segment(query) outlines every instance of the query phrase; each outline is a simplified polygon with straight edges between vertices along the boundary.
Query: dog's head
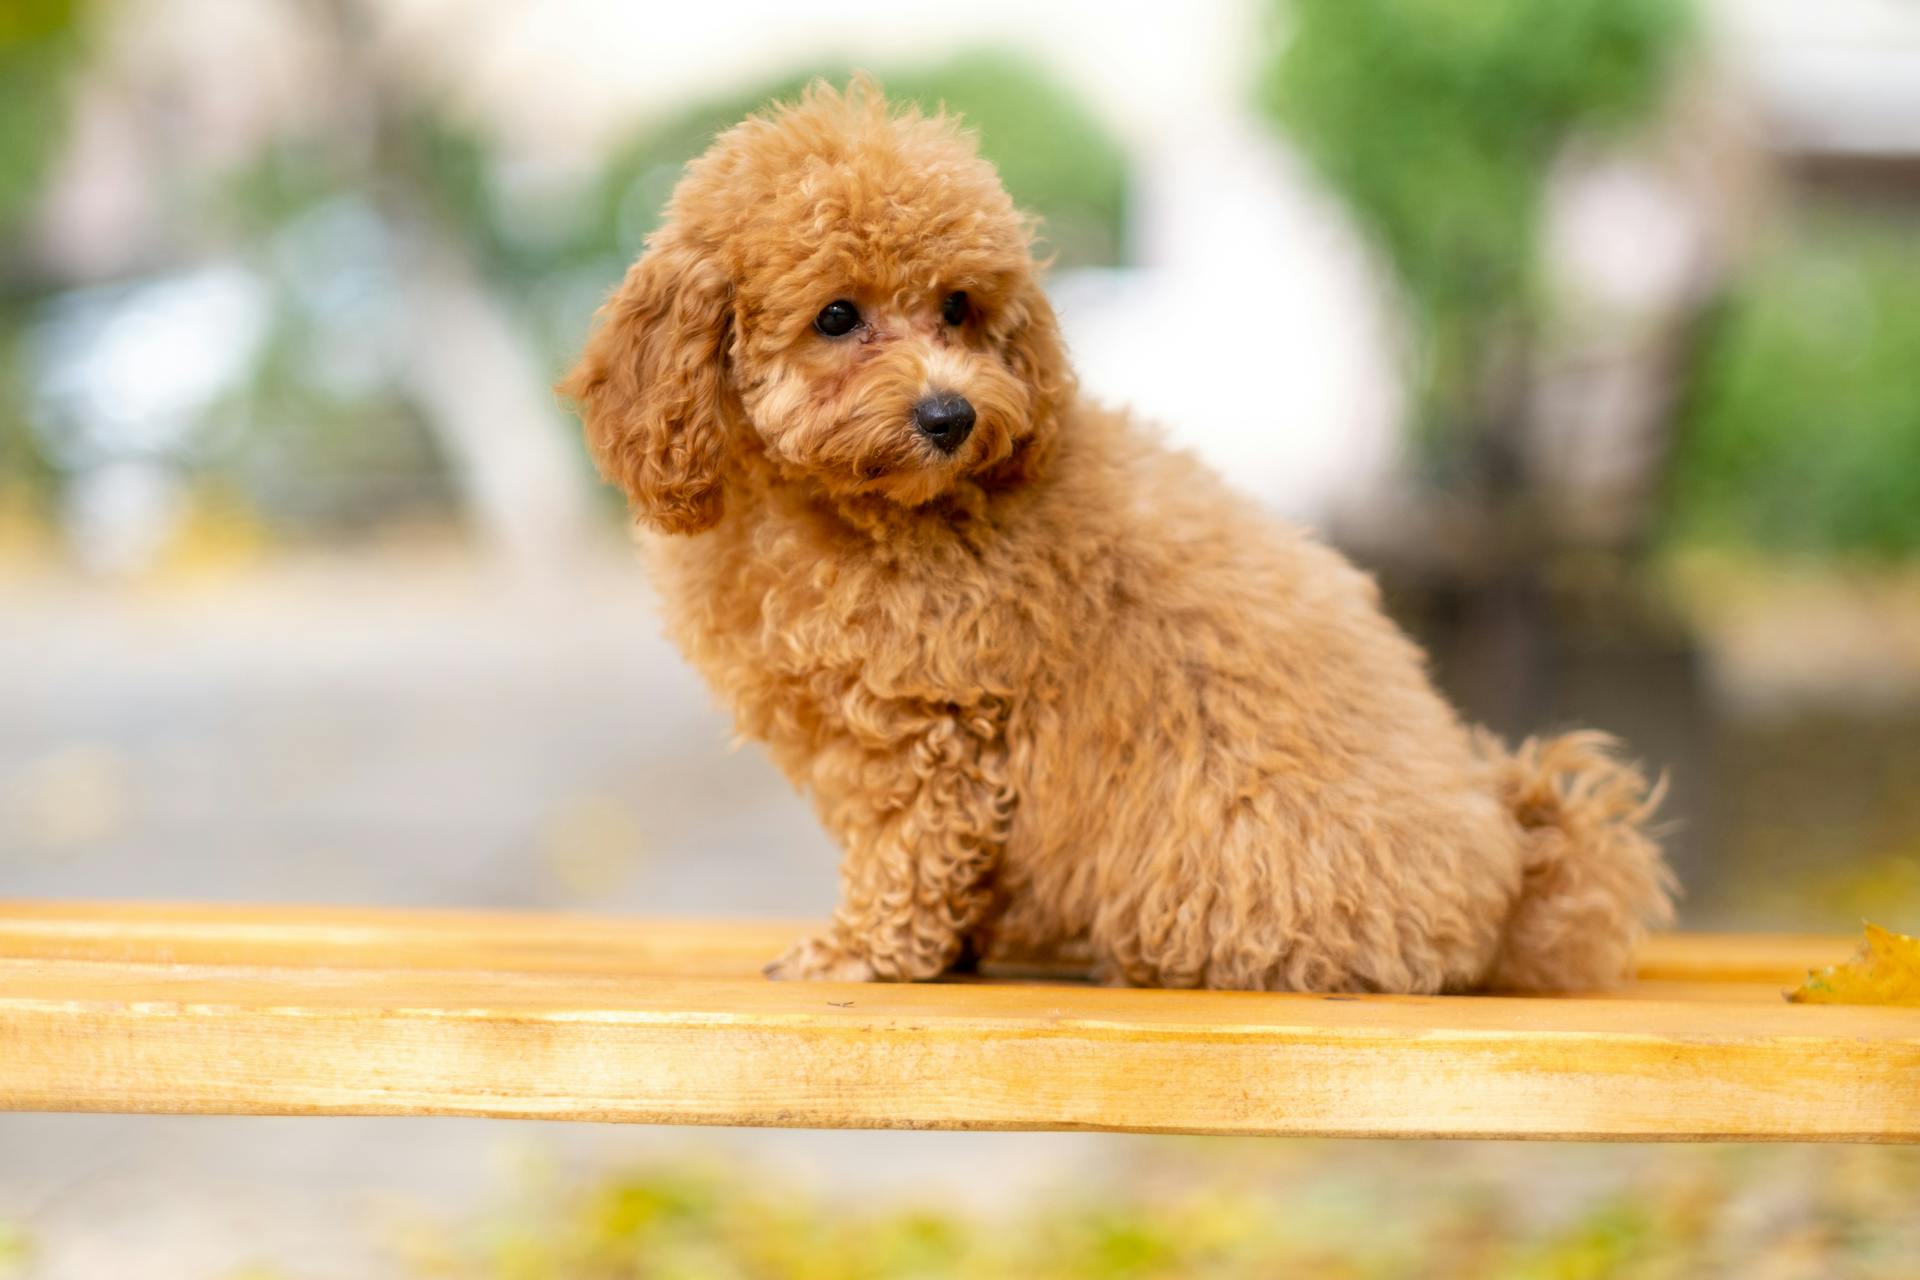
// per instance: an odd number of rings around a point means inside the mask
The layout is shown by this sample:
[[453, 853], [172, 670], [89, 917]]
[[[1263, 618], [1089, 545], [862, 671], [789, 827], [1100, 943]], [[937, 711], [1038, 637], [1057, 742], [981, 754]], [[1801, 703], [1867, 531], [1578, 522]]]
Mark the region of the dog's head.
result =
[[952, 119], [891, 111], [875, 87], [858, 80], [843, 93], [817, 83], [796, 103], [750, 119], [719, 137], [676, 187], [663, 224], [600, 313], [596, 330], [560, 390], [578, 404], [599, 469], [624, 488], [642, 520], [665, 532], [698, 532], [720, 519], [730, 454], [752, 449], [770, 460], [775, 474], [835, 502], [873, 498], [919, 507], [965, 483], [990, 488], [1019, 484], [1043, 463], [1071, 383], [1051, 309], [1037, 282], [1030, 223], [1015, 210], [994, 171]]

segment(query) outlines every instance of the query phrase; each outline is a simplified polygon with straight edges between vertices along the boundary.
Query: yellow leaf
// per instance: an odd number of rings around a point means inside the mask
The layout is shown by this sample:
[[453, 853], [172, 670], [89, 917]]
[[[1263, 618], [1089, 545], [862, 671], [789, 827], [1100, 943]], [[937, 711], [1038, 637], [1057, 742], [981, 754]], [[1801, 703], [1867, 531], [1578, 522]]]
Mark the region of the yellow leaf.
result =
[[1868, 922], [1865, 926], [1866, 941], [1859, 954], [1848, 963], [1810, 972], [1806, 980], [1787, 996], [1790, 1001], [1809, 1003], [1920, 1005], [1920, 938], [1899, 934]]

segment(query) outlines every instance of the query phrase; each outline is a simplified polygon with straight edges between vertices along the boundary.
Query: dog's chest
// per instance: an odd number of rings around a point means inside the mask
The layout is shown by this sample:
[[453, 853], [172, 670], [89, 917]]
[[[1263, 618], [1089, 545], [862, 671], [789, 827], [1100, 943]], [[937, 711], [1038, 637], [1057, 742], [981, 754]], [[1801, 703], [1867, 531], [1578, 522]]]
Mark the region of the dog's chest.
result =
[[798, 532], [765, 527], [735, 530], [723, 526], [706, 535], [658, 544], [649, 559], [666, 608], [669, 634], [734, 712], [739, 731], [776, 747], [797, 746], [844, 726], [878, 699], [968, 703], [1012, 689], [1007, 655], [1021, 650], [1010, 635], [1008, 612], [980, 569], [964, 564], [927, 565], [827, 544]]

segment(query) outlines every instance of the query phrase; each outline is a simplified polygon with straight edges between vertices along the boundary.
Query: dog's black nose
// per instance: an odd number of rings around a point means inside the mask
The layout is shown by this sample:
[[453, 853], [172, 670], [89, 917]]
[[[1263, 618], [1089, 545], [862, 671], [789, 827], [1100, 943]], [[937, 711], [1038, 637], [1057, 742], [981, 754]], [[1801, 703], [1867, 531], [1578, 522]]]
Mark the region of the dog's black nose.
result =
[[976, 416], [973, 406], [963, 397], [952, 394], [939, 394], [922, 399], [913, 409], [914, 422], [920, 433], [943, 452], [951, 453], [967, 439], [975, 424]]

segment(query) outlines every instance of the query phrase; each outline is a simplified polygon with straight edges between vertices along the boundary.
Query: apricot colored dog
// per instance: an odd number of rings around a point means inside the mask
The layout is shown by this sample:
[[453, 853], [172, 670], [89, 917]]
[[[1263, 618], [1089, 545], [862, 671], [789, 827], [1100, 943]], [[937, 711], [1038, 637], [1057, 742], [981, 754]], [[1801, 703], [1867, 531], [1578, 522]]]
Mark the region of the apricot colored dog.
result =
[[728, 131], [690, 168], [561, 389], [578, 405], [596, 462], [651, 530], [650, 560], [676, 642], [817, 809], [844, 851], [842, 900], [827, 931], [801, 940], [767, 968], [776, 978], [930, 979], [970, 956], [1088, 954], [1104, 981], [1181, 986], [1398, 992], [1590, 988], [1620, 980], [1642, 928], [1669, 917], [1669, 875], [1642, 825], [1651, 805], [1644, 779], [1590, 732], [1509, 748], [1462, 723], [1430, 685], [1419, 650], [1383, 615], [1372, 579], [1300, 530], [1278, 523], [1138, 424], [1080, 398], [1030, 250], [1031, 227], [954, 121], [891, 109], [871, 84], [824, 88]]

